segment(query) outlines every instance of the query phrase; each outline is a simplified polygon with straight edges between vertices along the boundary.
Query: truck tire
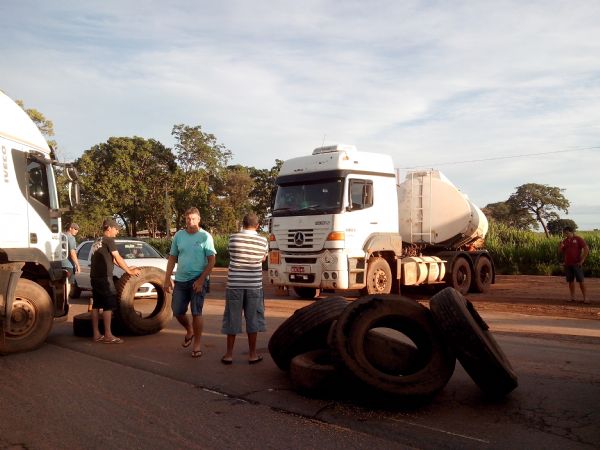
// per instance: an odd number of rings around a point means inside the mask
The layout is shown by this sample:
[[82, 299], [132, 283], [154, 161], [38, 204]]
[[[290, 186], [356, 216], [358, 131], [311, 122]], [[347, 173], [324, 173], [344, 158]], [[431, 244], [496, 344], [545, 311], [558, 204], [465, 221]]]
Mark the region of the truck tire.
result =
[[268, 348], [272, 358], [278, 367], [284, 371], [289, 371], [291, 360], [298, 355], [313, 350], [327, 347], [327, 336], [332, 322], [336, 320], [349, 303], [342, 297], [329, 297], [313, 303], [297, 310], [276, 329], [269, 340]]
[[[119, 306], [115, 315], [130, 332], [135, 335], [146, 335], [156, 333], [163, 329], [169, 322], [172, 317], [172, 311], [171, 306], [172, 294], [164, 291], [163, 285], [165, 277], [165, 271], [155, 267], [140, 267], [141, 272], [139, 276], [132, 276], [125, 274], [120, 278], [116, 284], [117, 295], [119, 300]], [[151, 283], [156, 288], [157, 294], [155, 306], [151, 312], [147, 314], [143, 314], [136, 308], [136, 304], [141, 306], [141, 302], [148, 301], [143, 299], [136, 299], [135, 295], [139, 287], [145, 283]]]
[[[93, 329], [92, 325], [91, 312], [79, 313], [73, 317], [73, 332], [76, 337], [93, 337]], [[111, 331], [116, 335], [130, 335], [129, 331], [125, 328], [119, 319], [113, 315], [111, 322]], [[105, 334], [103, 319], [100, 316], [99, 323], [99, 330], [101, 334]]]
[[470, 289], [472, 276], [471, 266], [465, 257], [459, 255], [454, 261], [452, 265], [452, 269], [450, 275], [449, 284], [455, 289], [461, 293], [461, 294], [466, 295]]
[[475, 310], [471, 302], [453, 288], [445, 288], [430, 299], [430, 309], [443, 334], [456, 353], [458, 359], [466, 371], [480, 388], [489, 395], [495, 397], [500, 397], [507, 394], [518, 386], [517, 377], [507, 358], [489, 331], [486, 323]]
[[488, 256], [482, 255], [476, 260], [474, 270], [474, 274], [472, 279], [471, 288], [473, 292], [483, 293], [488, 292], [490, 288], [492, 283], [493, 275], [493, 268], [492, 263]]
[[[409, 400], [417, 400], [430, 397], [445, 386], [453, 373], [455, 365], [455, 358], [449, 347], [445, 345], [428, 309], [414, 301], [400, 296], [386, 295], [388, 296], [368, 296], [360, 298], [349, 305], [340, 316], [334, 329], [330, 335], [332, 352], [337, 367], [348, 376], [357, 379], [381, 394], [392, 395]], [[373, 328], [389, 328], [404, 334], [415, 344], [418, 354], [416, 364], [407, 367], [405, 373], [399, 374], [395, 372], [389, 373], [376, 366], [369, 359], [365, 348], [366, 336]]]
[[329, 349], [316, 349], [296, 356], [291, 360], [290, 367], [290, 378], [295, 389], [304, 393], [330, 393], [339, 389], [340, 381], [338, 374], [332, 362]]
[[4, 338], [0, 337], [0, 354], [8, 354], [36, 349], [44, 343], [52, 327], [53, 321], [53, 306], [49, 295], [44, 288], [31, 280], [20, 278], [17, 283], [11, 317], [8, 327], [4, 332]]
[[293, 287], [294, 291], [299, 298], [311, 300], [318, 296], [320, 292], [319, 289], [315, 288], [303, 287]]
[[391, 291], [393, 282], [391, 269], [387, 261], [381, 257], [370, 257], [367, 263], [366, 284], [365, 288], [361, 289], [361, 295], [368, 295], [389, 294]]

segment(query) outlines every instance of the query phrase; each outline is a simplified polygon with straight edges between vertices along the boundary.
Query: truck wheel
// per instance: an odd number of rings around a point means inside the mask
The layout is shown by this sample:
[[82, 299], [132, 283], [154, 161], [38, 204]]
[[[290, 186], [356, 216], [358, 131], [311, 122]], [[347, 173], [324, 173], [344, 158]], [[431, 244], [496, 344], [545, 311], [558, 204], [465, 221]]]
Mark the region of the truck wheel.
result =
[[[330, 335], [332, 352], [337, 367], [348, 376], [359, 380], [377, 392], [415, 400], [431, 396], [445, 386], [453, 373], [455, 365], [455, 358], [450, 348], [445, 345], [428, 309], [413, 300], [398, 296], [368, 296], [360, 298], [349, 305], [340, 316], [334, 329]], [[405, 366], [402, 375], [395, 371], [388, 372], [389, 368], [377, 367], [369, 358], [366, 347], [367, 334], [376, 328], [387, 328], [402, 333], [414, 343], [418, 353], [415, 363]]]
[[451, 286], [465, 296], [467, 294], [470, 288], [472, 275], [471, 268], [468, 261], [463, 256], [456, 258], [453, 263], [452, 268], [450, 282]]
[[350, 302], [341, 297], [327, 297], [297, 310], [276, 329], [269, 340], [268, 348], [272, 358], [278, 367], [284, 371], [289, 371], [291, 360], [298, 355], [313, 350], [327, 347], [327, 335], [332, 322], [336, 320]]
[[[134, 335], [144, 335], [156, 333], [163, 329], [172, 318], [171, 302], [172, 294], [164, 291], [163, 286], [165, 271], [155, 267], [141, 267], [141, 272], [138, 277], [125, 274], [120, 278], [116, 285], [117, 294], [119, 299], [119, 306], [116, 315], [127, 329]], [[136, 298], [135, 295], [140, 286], [145, 283], [151, 283], [156, 289], [157, 294], [156, 298]]]
[[49, 294], [39, 285], [31, 280], [20, 278], [17, 283], [10, 321], [4, 335], [4, 339], [0, 338], [0, 353], [5, 354], [31, 350], [38, 348], [44, 343], [51, 329], [53, 322], [53, 307]]
[[390, 267], [387, 261], [381, 257], [370, 257], [367, 263], [367, 267], [366, 284], [365, 288], [361, 289], [361, 294], [364, 295], [389, 294], [391, 291], [393, 279]]
[[320, 292], [317, 288], [298, 287], [294, 287], [294, 291], [299, 298], [306, 299], [313, 299], [318, 296]]
[[72, 299], [79, 298], [80, 298], [82, 291], [76, 284], [73, 284], [70, 288], [69, 294], [69, 298], [74, 298]]
[[475, 263], [474, 274], [472, 282], [471, 290], [475, 292], [482, 293], [487, 292], [490, 288], [492, 283], [493, 273], [493, 268], [492, 264], [490, 260], [487, 256], [480, 256]]
[[517, 387], [518, 383], [517, 378], [507, 358], [489, 331], [488, 326], [476, 311], [471, 302], [453, 288], [445, 288], [430, 299], [430, 309], [443, 334], [456, 353], [458, 359], [466, 371], [480, 388], [486, 393], [496, 398], [505, 395]]

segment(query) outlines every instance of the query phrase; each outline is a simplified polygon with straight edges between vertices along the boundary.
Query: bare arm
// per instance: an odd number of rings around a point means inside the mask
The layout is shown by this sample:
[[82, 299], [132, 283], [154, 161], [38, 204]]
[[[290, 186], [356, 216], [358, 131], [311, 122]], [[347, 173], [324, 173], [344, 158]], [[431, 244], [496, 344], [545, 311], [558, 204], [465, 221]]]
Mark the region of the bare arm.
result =
[[207, 265], [203, 271], [198, 279], [193, 283], [193, 288], [195, 292], [200, 292], [204, 283], [206, 279], [210, 274], [216, 262], [216, 256], [212, 255], [207, 257]]
[[80, 264], [77, 257], [77, 253], [76, 253], [75, 249], [71, 249], [70, 252], [70, 257], [74, 264], [74, 272], [76, 273], [81, 271], [80, 268]]
[[178, 259], [176, 256], [169, 255], [168, 258], [167, 266], [166, 270], [165, 279], [163, 283], [163, 287], [167, 293], [171, 291], [173, 287], [173, 281], [171, 278], [174, 268], [175, 265]]
[[129, 267], [121, 256], [118, 251], [113, 251], [112, 254], [115, 261], [117, 265], [127, 273], [127, 274], [137, 276], [140, 274], [140, 269], [134, 266]]
[[587, 243], [584, 242], [584, 246], [581, 253], [580, 260], [579, 264], [582, 265], [589, 254], [589, 246], [588, 248]]

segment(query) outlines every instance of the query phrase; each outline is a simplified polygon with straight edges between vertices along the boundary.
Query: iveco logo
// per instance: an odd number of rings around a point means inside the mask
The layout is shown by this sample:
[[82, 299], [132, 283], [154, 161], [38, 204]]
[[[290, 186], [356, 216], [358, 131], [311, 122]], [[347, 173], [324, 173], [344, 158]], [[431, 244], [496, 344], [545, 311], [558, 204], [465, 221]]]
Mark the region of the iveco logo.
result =
[[305, 237], [303, 233], [301, 232], [296, 232], [294, 236], [294, 243], [299, 246], [304, 244]]

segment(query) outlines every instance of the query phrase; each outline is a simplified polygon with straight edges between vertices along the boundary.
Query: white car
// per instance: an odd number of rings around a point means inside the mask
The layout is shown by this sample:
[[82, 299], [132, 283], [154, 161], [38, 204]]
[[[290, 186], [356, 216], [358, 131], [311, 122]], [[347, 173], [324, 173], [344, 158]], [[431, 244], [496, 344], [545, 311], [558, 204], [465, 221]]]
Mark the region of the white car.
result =
[[[146, 242], [137, 240], [116, 238], [115, 241], [118, 251], [128, 265], [139, 267], [149, 266], [158, 268], [166, 271], [168, 260], [157, 250]], [[81, 272], [76, 273], [73, 287], [71, 288], [70, 297], [75, 298], [80, 296], [82, 291], [86, 290], [91, 291], [90, 271], [91, 267], [91, 250], [94, 240], [80, 242], [76, 250], [80, 265]], [[156, 296], [156, 289], [151, 283], [146, 283], [141, 285], [134, 297], [149, 297]], [[125, 272], [115, 264], [113, 274], [115, 281], [121, 277]]]

